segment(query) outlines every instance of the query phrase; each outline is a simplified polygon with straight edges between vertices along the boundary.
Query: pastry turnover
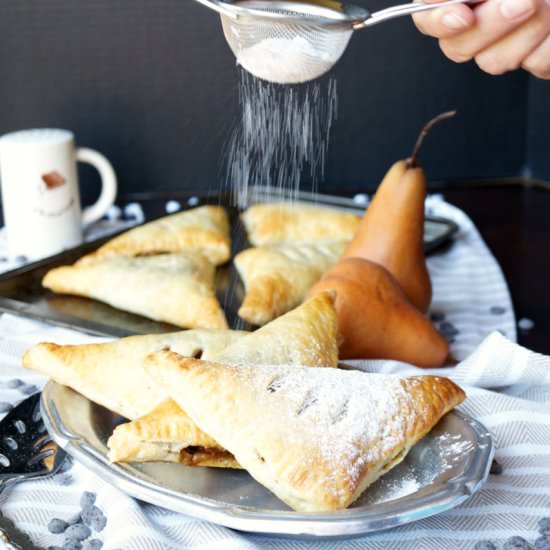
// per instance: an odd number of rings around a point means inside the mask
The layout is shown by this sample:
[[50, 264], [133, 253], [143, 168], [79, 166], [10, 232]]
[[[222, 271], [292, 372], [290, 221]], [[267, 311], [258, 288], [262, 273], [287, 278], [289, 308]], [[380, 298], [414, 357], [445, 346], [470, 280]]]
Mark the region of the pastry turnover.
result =
[[187, 328], [227, 328], [227, 321], [215, 294], [215, 267], [200, 253], [166, 254], [155, 256], [133, 257], [121, 255], [99, 256], [95, 253], [84, 257], [71, 266], [64, 266], [52, 269], [45, 276], [42, 282], [43, 286], [55, 292], [83, 296], [99, 300], [122, 310], [138, 314], [156, 320]]
[[[315, 367], [337, 367], [338, 361], [337, 329], [333, 293], [326, 292], [317, 295], [299, 307], [260, 329], [234, 342], [225, 349], [209, 356], [228, 364], [242, 364], [251, 365], [274, 364], [299, 365]], [[135, 421], [119, 425], [108, 442], [109, 458], [116, 462], [149, 461], [165, 461], [204, 466], [238, 467], [231, 455], [200, 430], [185, 412], [169, 399], [149, 414]]]
[[262, 325], [272, 320], [300, 304], [309, 290], [332, 265], [336, 263], [346, 246], [346, 241], [305, 241], [293, 243], [285, 243], [248, 249], [236, 255], [234, 262], [245, 287], [245, 296], [238, 313], [241, 318], [253, 324]]
[[166, 399], [148, 414], [131, 422], [119, 425], [108, 440], [109, 458], [112, 462], [146, 462], [157, 461], [181, 463], [186, 465], [193, 466], [232, 468], [241, 468], [232, 454], [222, 448], [209, 436], [201, 430], [197, 426], [185, 412], [171, 399]]
[[276, 203], [258, 204], [250, 207], [242, 214], [241, 218], [245, 226], [250, 243], [255, 246], [261, 246], [286, 241], [310, 241], [331, 239], [351, 241], [360, 222], [360, 217], [351, 213], [314, 205], [296, 202], [294, 203]]
[[98, 255], [121, 254], [134, 256], [139, 255], [150, 255], [171, 252], [194, 251], [202, 252], [213, 264], [218, 265], [227, 261], [230, 256], [229, 223], [226, 210], [219, 206], [203, 206], [161, 218], [129, 230], [110, 240], [96, 251]]
[[143, 367], [145, 357], [152, 352], [167, 348], [171, 349], [182, 355], [209, 358], [242, 338], [247, 332], [223, 330], [208, 330], [193, 330], [157, 335], [133, 336], [106, 343], [62, 346], [51, 343], [41, 343], [31, 348], [23, 357], [23, 365], [46, 375], [58, 383], [70, 387], [91, 400], [126, 418], [135, 419], [149, 412], [167, 397], [166, 393], [153, 384]]
[[201, 428], [232, 454], [250, 474], [292, 508], [301, 512], [320, 512], [346, 508], [372, 483], [404, 458], [412, 446], [428, 433], [443, 415], [461, 402], [465, 396], [461, 389], [448, 379], [431, 376], [421, 376], [402, 379], [389, 375], [369, 374], [357, 371], [280, 366], [236, 367], [186, 358], [168, 350], [150, 355], [145, 366]]

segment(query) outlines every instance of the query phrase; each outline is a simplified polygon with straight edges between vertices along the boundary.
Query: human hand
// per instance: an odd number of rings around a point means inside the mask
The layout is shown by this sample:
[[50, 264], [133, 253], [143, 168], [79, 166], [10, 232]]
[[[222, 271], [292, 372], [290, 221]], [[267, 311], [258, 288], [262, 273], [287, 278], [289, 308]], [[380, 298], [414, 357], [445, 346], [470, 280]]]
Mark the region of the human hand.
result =
[[[414, 22], [422, 33], [439, 39], [439, 45], [445, 55], [453, 61], [460, 63], [474, 59], [481, 69], [490, 74], [498, 75], [521, 67], [540, 78], [550, 79], [550, 0], [487, 0], [478, 4], [458, 4], [431, 11], [414, 14]], [[442, 0], [423, 0], [429, 2], [438, 2]]]

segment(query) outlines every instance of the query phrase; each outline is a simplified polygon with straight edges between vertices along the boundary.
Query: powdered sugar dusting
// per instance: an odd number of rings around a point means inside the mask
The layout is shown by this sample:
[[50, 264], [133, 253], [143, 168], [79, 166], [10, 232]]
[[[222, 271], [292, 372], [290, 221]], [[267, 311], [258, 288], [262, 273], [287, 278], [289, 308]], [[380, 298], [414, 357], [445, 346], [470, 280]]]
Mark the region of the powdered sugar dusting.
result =
[[445, 473], [459, 466], [475, 448], [471, 441], [464, 439], [464, 435], [446, 432], [439, 434], [431, 434], [429, 446], [422, 445], [411, 452], [412, 460], [407, 459], [373, 485], [356, 504], [361, 506], [375, 504], [400, 499], [415, 493], [423, 487], [436, 483], [442, 475], [444, 480], [449, 475]]
[[409, 465], [405, 464], [395, 470], [394, 475], [386, 475], [370, 488], [361, 502], [362, 505], [369, 504], [375, 504], [403, 498], [417, 492], [423, 485], [417, 477], [416, 473]]
[[443, 471], [451, 469], [459, 462], [464, 461], [464, 456], [474, 451], [475, 448], [472, 442], [468, 440], [464, 440], [462, 434], [454, 434], [444, 433], [434, 438], [434, 443], [439, 452], [439, 457], [441, 461], [440, 470]]
[[311, 41], [301, 36], [294, 36], [290, 38], [282, 37], [265, 38], [249, 47], [238, 50], [237, 60], [240, 65], [255, 76], [269, 81], [283, 84], [300, 83], [317, 77], [329, 71], [341, 56], [342, 51], [337, 48], [315, 48]]
[[[253, 386], [252, 393], [259, 396], [263, 422], [273, 428], [267, 436], [267, 441], [284, 440], [290, 456], [293, 452], [301, 453], [300, 460], [289, 462], [288, 477], [293, 478], [293, 467], [303, 471], [303, 466], [314, 477], [316, 472], [326, 472], [315, 481], [336, 498], [344, 498], [348, 490], [354, 491], [362, 478], [366, 465], [388, 462], [401, 451], [409, 425], [417, 420], [411, 396], [397, 377], [331, 369], [319, 369], [300, 367], [264, 367], [260, 369], [246, 367], [238, 370], [246, 384]], [[261, 437], [255, 441], [258, 453], [268, 461], [271, 444], [263, 446]]]

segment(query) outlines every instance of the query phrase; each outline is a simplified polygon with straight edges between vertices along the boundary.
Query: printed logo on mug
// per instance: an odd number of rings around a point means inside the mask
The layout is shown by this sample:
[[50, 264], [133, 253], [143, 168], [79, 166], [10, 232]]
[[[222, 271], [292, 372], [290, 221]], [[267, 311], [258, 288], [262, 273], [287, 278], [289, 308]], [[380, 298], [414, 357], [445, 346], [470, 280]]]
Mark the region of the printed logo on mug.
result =
[[[0, 138], [0, 180], [4, 218], [7, 235], [8, 253], [12, 256], [20, 255], [35, 258], [51, 255], [79, 244], [83, 241], [82, 226], [93, 223], [101, 218], [114, 202], [117, 190], [117, 179], [111, 164], [104, 156], [94, 150], [76, 147], [73, 132], [57, 129], [31, 129], [6, 134]], [[101, 178], [102, 188], [99, 198], [95, 204], [81, 211], [77, 166], [77, 161], [88, 163], [96, 168]]]

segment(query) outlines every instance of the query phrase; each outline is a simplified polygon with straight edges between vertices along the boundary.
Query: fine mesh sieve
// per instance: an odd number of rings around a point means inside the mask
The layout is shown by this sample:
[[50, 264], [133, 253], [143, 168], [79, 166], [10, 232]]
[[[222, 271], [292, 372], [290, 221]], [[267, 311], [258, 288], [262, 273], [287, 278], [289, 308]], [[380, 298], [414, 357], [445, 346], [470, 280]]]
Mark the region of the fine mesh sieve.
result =
[[330, 70], [343, 54], [354, 31], [393, 18], [452, 4], [470, 2], [470, 0], [450, 0], [434, 4], [414, 3], [399, 5], [372, 13], [360, 7], [331, 0], [195, 0], [220, 13], [225, 37], [239, 64], [258, 78], [283, 84], [300, 83], [315, 79]]

